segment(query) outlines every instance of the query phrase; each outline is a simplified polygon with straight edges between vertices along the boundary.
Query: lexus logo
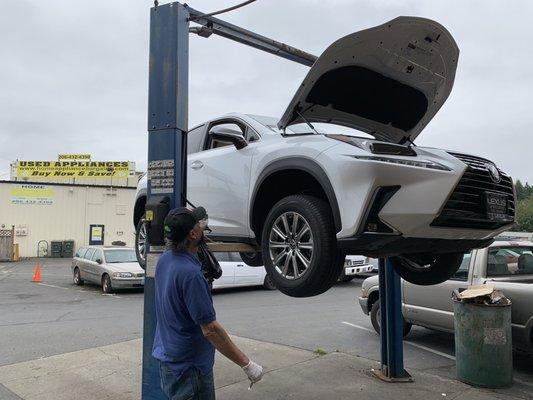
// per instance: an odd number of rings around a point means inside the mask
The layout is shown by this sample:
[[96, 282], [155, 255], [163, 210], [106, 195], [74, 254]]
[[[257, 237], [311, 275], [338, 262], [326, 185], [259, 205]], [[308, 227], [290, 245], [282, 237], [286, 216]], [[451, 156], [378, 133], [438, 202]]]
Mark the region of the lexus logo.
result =
[[494, 164], [487, 164], [487, 169], [491, 178], [495, 183], [499, 183], [501, 180], [501, 176], [497, 168]]

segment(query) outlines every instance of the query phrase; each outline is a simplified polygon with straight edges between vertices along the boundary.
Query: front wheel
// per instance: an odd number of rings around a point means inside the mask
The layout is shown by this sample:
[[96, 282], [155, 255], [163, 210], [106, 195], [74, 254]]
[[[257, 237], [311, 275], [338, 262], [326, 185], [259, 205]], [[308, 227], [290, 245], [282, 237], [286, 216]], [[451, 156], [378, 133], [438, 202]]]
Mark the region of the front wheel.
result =
[[102, 278], [102, 292], [105, 294], [109, 294], [113, 293], [113, 290], [111, 280], [109, 276], [110, 275], [105, 274]]
[[266, 290], [275, 290], [277, 289], [274, 283], [268, 274], [267, 274], [264, 279], [263, 286]]
[[[373, 303], [370, 314], [371, 321], [372, 325], [377, 333], [380, 334], [380, 325], [381, 321], [380, 308], [380, 303], [379, 299]], [[404, 321], [403, 322], [403, 337], [407, 336], [411, 330], [412, 326], [411, 324]]]
[[324, 200], [311, 196], [293, 195], [284, 198], [274, 205], [267, 216], [262, 233], [262, 244], [263, 258], [266, 270], [277, 288], [285, 294], [294, 297], [306, 297], [315, 296], [329, 290], [337, 280], [344, 264], [344, 255], [338, 251], [335, 234], [333, 217], [329, 206]]
[[441, 283], [451, 278], [458, 270], [462, 262], [464, 255], [463, 253], [448, 253], [439, 255], [425, 254], [410, 254], [401, 256], [389, 257], [395, 271], [405, 280], [416, 285], [433, 285]]
[[136, 228], [135, 241], [135, 247], [136, 257], [139, 264], [143, 269], [146, 269], [146, 264], [147, 242], [147, 232], [146, 221], [143, 216], [139, 221]]

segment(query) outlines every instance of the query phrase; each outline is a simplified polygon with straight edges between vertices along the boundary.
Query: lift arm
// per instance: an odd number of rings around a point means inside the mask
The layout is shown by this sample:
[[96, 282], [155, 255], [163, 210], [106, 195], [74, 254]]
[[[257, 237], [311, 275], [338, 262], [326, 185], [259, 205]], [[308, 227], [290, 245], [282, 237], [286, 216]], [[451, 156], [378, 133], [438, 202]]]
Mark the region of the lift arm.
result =
[[255, 48], [278, 56], [311, 67], [316, 60], [316, 56], [288, 45], [263, 36], [214, 17], [208, 16], [201, 12], [186, 6], [190, 16], [188, 21], [201, 25], [200, 27], [194, 27], [189, 30], [199, 35], [205, 37], [215, 34], [226, 38]]

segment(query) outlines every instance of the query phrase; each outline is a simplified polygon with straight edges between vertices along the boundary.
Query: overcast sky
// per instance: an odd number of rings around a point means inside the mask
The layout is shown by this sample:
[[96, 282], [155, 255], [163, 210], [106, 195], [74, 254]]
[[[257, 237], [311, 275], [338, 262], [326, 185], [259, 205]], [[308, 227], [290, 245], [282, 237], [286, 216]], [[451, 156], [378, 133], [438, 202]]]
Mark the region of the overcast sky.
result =
[[[49, 0], [45, 1], [3, 0], [0, 19], [0, 179], [9, 179], [9, 164], [13, 159], [34, 160], [54, 160], [58, 153], [91, 153], [94, 160], [134, 160], [139, 170], [146, 169], [147, 139], [146, 124], [147, 114], [149, 11], [152, 2], [143, 0], [77, 1]], [[421, 16], [434, 19], [444, 25], [455, 38], [461, 51], [454, 88], [447, 102], [417, 140], [417, 144], [462, 151], [487, 157], [516, 178], [533, 183], [533, 73], [533, 23], [533, 1], [453, 1], [258, 0], [251, 5], [223, 16], [228, 21], [318, 55], [332, 42], [347, 34], [383, 23], [399, 15]], [[213, 35], [208, 39], [191, 36], [190, 49], [189, 126], [222, 114], [235, 111], [280, 117], [309, 68], [243, 46]], [[233, 5], [241, 0], [189, 0], [191, 7], [207, 12]]]

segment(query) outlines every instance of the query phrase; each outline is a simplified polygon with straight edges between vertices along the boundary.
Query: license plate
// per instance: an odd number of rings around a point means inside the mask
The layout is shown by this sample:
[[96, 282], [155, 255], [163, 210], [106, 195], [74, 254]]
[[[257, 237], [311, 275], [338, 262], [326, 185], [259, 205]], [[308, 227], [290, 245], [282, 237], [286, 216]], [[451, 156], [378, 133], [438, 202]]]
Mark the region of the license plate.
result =
[[507, 212], [507, 195], [495, 193], [487, 192], [486, 195], [487, 217], [491, 220], [504, 220], [508, 219]]

